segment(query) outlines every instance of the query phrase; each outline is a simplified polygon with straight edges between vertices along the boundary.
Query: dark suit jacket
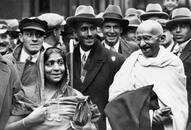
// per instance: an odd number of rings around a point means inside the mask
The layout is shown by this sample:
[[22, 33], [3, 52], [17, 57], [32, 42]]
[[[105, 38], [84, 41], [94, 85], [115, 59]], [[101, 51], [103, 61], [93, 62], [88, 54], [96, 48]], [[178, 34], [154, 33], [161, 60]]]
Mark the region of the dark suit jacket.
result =
[[[157, 101], [157, 96], [153, 94], [154, 92], [152, 91], [153, 85], [149, 85], [149, 86], [142, 87], [138, 89], [130, 91], [127, 91], [123, 93], [117, 97], [109, 103], [107, 105], [105, 109], [105, 112], [108, 118], [112, 128], [112, 130], [151, 130], [150, 118], [149, 113], [149, 109], [153, 109], [153, 107], [151, 107], [151, 103], [153, 99]], [[153, 96], [154, 98], [151, 97]]]
[[[130, 56], [131, 54], [132, 53], [140, 48], [136, 45], [131, 44], [133, 43], [129, 43], [124, 40], [121, 38], [119, 40], [119, 48], [118, 53], [119, 53], [125, 57], [126, 58]], [[105, 43], [106, 44], [104, 40], [102, 44], [103, 44], [103, 47]]]
[[187, 77], [187, 82], [186, 84], [188, 95], [189, 111], [189, 122], [191, 122], [191, 41], [189, 41], [189, 42], [182, 51], [181, 56], [180, 54], [180, 59], [181, 59], [184, 65], [185, 73]]
[[98, 125], [100, 130], [105, 130], [105, 118], [104, 109], [106, 105], [108, 102], [108, 95], [109, 87], [113, 81], [114, 76], [115, 74], [120, 68], [125, 59], [123, 56], [115, 52], [109, 51], [110, 50], [104, 48], [99, 41], [96, 41], [96, 42], [91, 50], [85, 65], [85, 70], [86, 68], [87, 72], [84, 82], [82, 83], [80, 79], [81, 65], [79, 46], [77, 46], [74, 50], [73, 58], [74, 78], [74, 88], [78, 90], [84, 94], [85, 95], [89, 95], [93, 103], [97, 104], [100, 111], [102, 115], [101, 120], [100, 120]]

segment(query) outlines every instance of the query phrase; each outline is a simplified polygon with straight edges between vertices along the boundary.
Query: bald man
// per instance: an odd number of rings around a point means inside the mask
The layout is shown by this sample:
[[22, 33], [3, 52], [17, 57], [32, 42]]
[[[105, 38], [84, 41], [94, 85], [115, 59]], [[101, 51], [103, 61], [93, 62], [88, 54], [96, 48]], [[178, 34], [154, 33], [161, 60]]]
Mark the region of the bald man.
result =
[[[129, 57], [126, 60], [120, 69], [116, 74], [113, 82], [110, 87], [109, 94], [109, 103], [105, 110], [106, 114], [109, 118], [110, 123], [113, 129], [123, 130], [121, 129], [133, 129], [141, 127], [141, 129], [150, 129], [152, 125], [152, 129], [158, 128], [162, 128], [166, 130], [185, 130], [188, 116], [187, 91], [186, 93], [186, 79], [182, 62], [178, 57], [171, 53], [159, 44], [164, 38], [163, 30], [161, 26], [157, 21], [148, 20], [143, 22], [138, 26], [136, 36], [137, 42], [141, 49], [135, 52]], [[153, 97], [149, 92], [147, 96], [145, 91], [142, 95], [137, 94], [136, 99], [134, 98], [130, 99], [129, 93], [136, 93], [145, 90], [143, 86], [151, 86], [153, 85], [152, 89], [157, 96], [155, 96], [155, 104], [153, 107]], [[124, 117], [125, 123], [121, 120], [115, 119], [115, 117]], [[149, 97], [149, 100], [142, 101], [144, 97]], [[148, 119], [143, 119], [146, 117], [151, 117]], [[123, 102], [120, 101], [123, 99]]]

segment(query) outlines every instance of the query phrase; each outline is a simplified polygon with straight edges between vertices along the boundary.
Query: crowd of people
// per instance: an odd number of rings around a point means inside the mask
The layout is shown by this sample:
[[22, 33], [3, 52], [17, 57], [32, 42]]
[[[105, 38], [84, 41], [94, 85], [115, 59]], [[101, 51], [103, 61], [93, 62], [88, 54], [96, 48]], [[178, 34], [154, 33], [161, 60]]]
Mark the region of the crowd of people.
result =
[[178, 0], [164, 0], [162, 6], [158, 3], [148, 3], [145, 10], [132, 8], [128, 8], [123, 16], [120, 6], [109, 4], [103, 13], [95, 14], [93, 7], [88, 5], [80, 5], [76, 8], [74, 16], [70, 16], [66, 18], [56, 13], [45, 13], [38, 16], [25, 18], [20, 20], [0, 20], [0, 73], [1, 77], [0, 82], [1, 86], [0, 91], [0, 130], [110, 130], [191, 130], [191, 124], [191, 42], [191, 12], [189, 8], [178, 6]]

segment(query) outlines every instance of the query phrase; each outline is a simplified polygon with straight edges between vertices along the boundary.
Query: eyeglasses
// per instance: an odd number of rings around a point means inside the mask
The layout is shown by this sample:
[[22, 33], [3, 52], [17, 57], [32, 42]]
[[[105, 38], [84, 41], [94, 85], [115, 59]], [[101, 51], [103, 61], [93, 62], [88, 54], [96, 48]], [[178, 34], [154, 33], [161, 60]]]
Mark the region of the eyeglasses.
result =
[[147, 43], [147, 42], [151, 42], [151, 41], [156, 39], [160, 36], [162, 35], [155, 36], [147, 35], [137, 35], [136, 38], [136, 42], [139, 43], [143, 40], [143, 41]]

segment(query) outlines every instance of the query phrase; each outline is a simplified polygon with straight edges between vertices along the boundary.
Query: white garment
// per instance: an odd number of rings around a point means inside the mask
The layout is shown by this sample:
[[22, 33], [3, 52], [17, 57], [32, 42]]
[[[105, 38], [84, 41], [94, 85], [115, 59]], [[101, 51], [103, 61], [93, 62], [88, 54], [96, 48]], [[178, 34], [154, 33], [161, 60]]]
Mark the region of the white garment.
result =
[[184, 73], [184, 69], [182, 61], [179, 58], [162, 47], [161, 46], [157, 57], [151, 58], [147, 58], [142, 54], [141, 49], [135, 52], [129, 57], [126, 60], [119, 71], [115, 74], [114, 80], [109, 90], [109, 101], [113, 100], [117, 96], [126, 91], [132, 90], [148, 85], [154, 84], [153, 90], [158, 96], [161, 102], [159, 102], [160, 107], [164, 107], [160, 104], [164, 104], [171, 107], [173, 115], [173, 126], [169, 127], [165, 126], [165, 130], [185, 130], [188, 117], [188, 106], [187, 99], [186, 82], [186, 78]]

